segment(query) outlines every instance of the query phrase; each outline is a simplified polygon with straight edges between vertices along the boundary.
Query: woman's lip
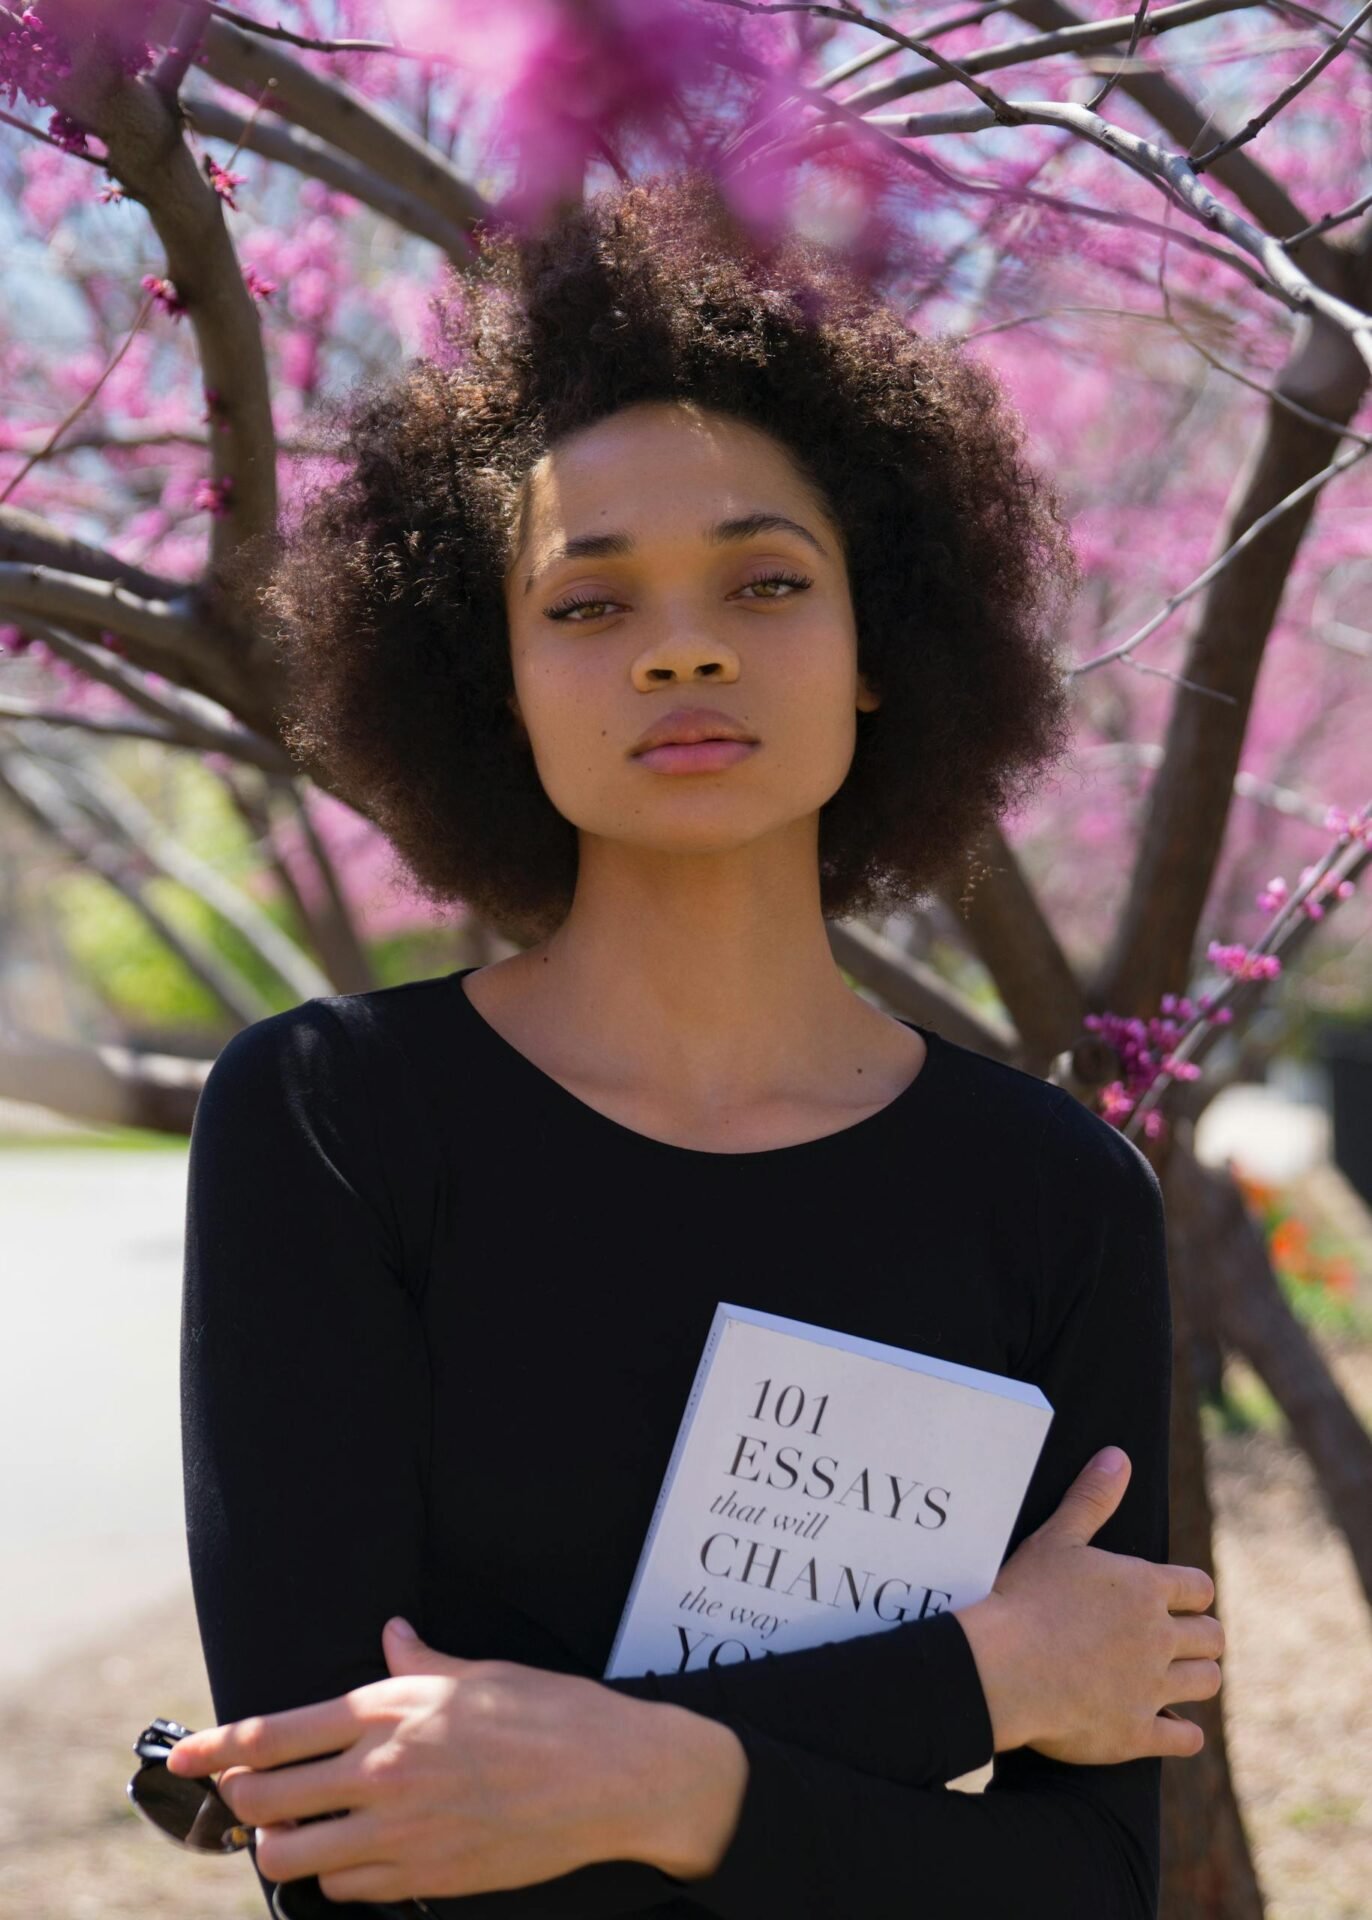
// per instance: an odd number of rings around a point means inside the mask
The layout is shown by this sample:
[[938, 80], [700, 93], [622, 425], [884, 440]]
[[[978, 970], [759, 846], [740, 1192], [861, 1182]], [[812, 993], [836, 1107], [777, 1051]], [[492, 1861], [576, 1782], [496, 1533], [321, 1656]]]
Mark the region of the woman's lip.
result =
[[654, 747], [634, 756], [639, 763], [665, 773], [707, 772], [726, 769], [752, 753], [758, 743], [718, 739], [688, 744], [674, 743]]

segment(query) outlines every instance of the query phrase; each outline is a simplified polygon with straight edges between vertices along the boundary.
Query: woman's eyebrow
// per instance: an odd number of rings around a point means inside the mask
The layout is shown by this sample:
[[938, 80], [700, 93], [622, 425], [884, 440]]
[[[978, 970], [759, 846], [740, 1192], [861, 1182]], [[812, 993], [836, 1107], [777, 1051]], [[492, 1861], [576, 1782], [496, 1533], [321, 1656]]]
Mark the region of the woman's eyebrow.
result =
[[[828, 557], [825, 548], [816, 536], [800, 523], [783, 514], [758, 511], [746, 515], [722, 520], [704, 529], [704, 539], [712, 545], [740, 542], [768, 532], [789, 532], [805, 540], [823, 557]], [[631, 535], [622, 532], [575, 535], [554, 546], [539, 564], [526, 576], [524, 592], [529, 593], [539, 573], [564, 560], [624, 555], [634, 551], [635, 543]]]

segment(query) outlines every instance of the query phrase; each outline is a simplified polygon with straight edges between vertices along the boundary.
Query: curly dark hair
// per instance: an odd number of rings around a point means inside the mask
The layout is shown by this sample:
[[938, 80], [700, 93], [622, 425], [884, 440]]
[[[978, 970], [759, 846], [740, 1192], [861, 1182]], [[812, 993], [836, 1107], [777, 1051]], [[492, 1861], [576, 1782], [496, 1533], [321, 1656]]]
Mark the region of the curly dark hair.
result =
[[1070, 742], [1069, 701], [1053, 630], [1081, 575], [1055, 490], [1021, 458], [1022, 424], [995, 375], [943, 339], [919, 336], [829, 249], [791, 234], [770, 245], [745, 240], [709, 177], [691, 172], [622, 185], [565, 211], [537, 236], [494, 223], [479, 233], [476, 271], [451, 278], [435, 305], [441, 350], [353, 393], [338, 424], [343, 475], [312, 492], [291, 534], [277, 541], [262, 599], [288, 690], [281, 731], [292, 757], [372, 818], [389, 837], [407, 882], [432, 903], [461, 902], [519, 941], [542, 938], [567, 914], [577, 875], [577, 830], [548, 800], [508, 702], [513, 687], [502, 580], [520, 545], [528, 470], [560, 438], [638, 401], [687, 400], [767, 430], [826, 504], [844, 542], [858, 635], [858, 666], [883, 703], [860, 716], [851, 770], [819, 816], [821, 902], [827, 918], [889, 910], [972, 872], [972, 845], [1001, 812], [1023, 801]]

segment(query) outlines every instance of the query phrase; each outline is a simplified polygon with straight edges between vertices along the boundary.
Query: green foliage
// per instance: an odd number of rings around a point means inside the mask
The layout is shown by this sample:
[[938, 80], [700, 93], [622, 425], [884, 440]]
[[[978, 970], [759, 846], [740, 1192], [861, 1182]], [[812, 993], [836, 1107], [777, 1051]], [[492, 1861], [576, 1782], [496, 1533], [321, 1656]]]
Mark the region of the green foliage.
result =
[[[72, 968], [129, 1026], [212, 1028], [223, 1024], [223, 1009], [214, 995], [163, 942], [128, 900], [90, 871], [74, 871], [54, 884], [55, 907]], [[222, 784], [190, 754], [130, 742], [109, 755], [109, 769], [184, 847], [236, 885], [245, 887], [259, 862], [251, 837]], [[179, 936], [219, 957], [230, 974], [237, 975], [274, 1010], [292, 1004], [292, 993], [246, 941], [194, 892], [160, 875], [145, 884], [148, 901]], [[288, 904], [273, 896], [262, 903], [264, 911], [289, 934], [296, 933]]]
[[1203, 1436], [1208, 1439], [1218, 1434], [1240, 1434], [1261, 1431], [1285, 1437], [1289, 1428], [1285, 1416], [1259, 1377], [1247, 1365], [1230, 1356], [1226, 1360], [1219, 1400], [1208, 1398], [1203, 1401], [1200, 1410]]

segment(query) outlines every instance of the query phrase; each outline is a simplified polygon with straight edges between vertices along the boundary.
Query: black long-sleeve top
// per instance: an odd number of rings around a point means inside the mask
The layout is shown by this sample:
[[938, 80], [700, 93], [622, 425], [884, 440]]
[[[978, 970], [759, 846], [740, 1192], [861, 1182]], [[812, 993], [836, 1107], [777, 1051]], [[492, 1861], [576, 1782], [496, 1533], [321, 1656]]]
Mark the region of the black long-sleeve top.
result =
[[[194, 1598], [217, 1723], [317, 1702], [386, 1677], [382, 1624], [400, 1612], [440, 1651], [601, 1677], [713, 1312], [721, 1298], [1037, 1383], [1056, 1412], [1006, 1553], [1047, 1518], [1093, 1453], [1113, 1441], [1131, 1456], [1132, 1479], [1092, 1545], [1159, 1563], [1167, 1559], [1171, 1324], [1160, 1185], [1139, 1149], [1067, 1093], [923, 1028], [926, 1064], [895, 1101], [835, 1134], [771, 1150], [714, 1154], [638, 1134], [580, 1100], [496, 1033], [464, 993], [465, 970], [396, 987], [313, 999], [235, 1034], [213, 1065], [195, 1113], [190, 1153], [181, 1345], [185, 1507]], [[739, 1824], [717, 1872], [683, 1881], [641, 1862], [603, 1862], [524, 1888], [425, 1901], [444, 1920], [653, 1914], [656, 1920], [896, 1920], [1157, 1920], [1161, 1759], [1078, 1767], [1023, 1748], [999, 1754], [983, 1794], [945, 1787], [993, 1758], [992, 1728], [979, 1673], [955, 1612], [748, 1662], [604, 1682], [638, 1698], [671, 1700], [733, 1727], [750, 1762]]]

